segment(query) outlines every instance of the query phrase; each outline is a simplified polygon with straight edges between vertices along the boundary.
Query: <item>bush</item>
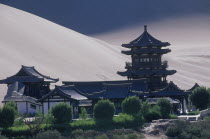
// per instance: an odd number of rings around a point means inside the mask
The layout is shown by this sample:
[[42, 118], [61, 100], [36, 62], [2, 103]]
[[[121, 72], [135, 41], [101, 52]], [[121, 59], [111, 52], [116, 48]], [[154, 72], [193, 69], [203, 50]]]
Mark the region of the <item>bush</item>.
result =
[[109, 139], [106, 134], [101, 134], [103, 135], [96, 136], [95, 139]]
[[77, 120], [73, 122], [70, 124], [73, 130], [74, 129], [84, 129], [82, 130], [94, 129], [96, 125], [95, 121], [91, 119], [89, 120]]
[[180, 134], [179, 129], [175, 126], [170, 126], [172, 127], [168, 127], [166, 133], [167, 136], [172, 137], [176, 137]]
[[134, 115], [140, 112], [141, 108], [141, 100], [137, 97], [133, 96], [131, 97], [125, 98], [122, 103], [122, 109], [123, 113], [130, 114], [130, 115]]
[[7, 128], [12, 126], [14, 122], [15, 118], [15, 113], [14, 109], [8, 106], [4, 106], [2, 110], [0, 110], [0, 127]]
[[72, 119], [72, 114], [73, 114], [72, 110], [72, 106], [70, 106], [65, 103], [60, 103], [58, 104], [53, 107], [52, 107], [51, 111], [53, 116], [54, 116], [54, 123], [57, 124], [68, 124]]
[[172, 108], [172, 106], [169, 100], [165, 98], [161, 98], [163, 99], [158, 100], [157, 104], [160, 108], [160, 113], [163, 119], [164, 118], [169, 118], [170, 113]]
[[144, 114], [145, 121], [146, 120], [149, 122], [153, 121], [151, 120], [156, 120], [161, 118], [160, 109], [160, 107], [156, 105], [156, 106], [153, 107], [149, 109], [149, 111]]
[[15, 115], [18, 115], [18, 110], [17, 105], [14, 101], [10, 101], [6, 103], [5, 106], [8, 106], [14, 109]]
[[192, 111], [187, 114], [188, 115], [197, 115], [201, 113], [198, 111]]
[[170, 119], [177, 119], [178, 118], [177, 115], [171, 114], [169, 116]]
[[88, 115], [86, 109], [82, 107], [81, 109], [81, 113], [79, 114], [79, 118], [84, 120], [88, 118]]
[[199, 87], [195, 89], [190, 96], [190, 100], [193, 102], [191, 103], [197, 107], [195, 108], [199, 108], [197, 109], [202, 110], [206, 109], [209, 103], [210, 96], [209, 89], [207, 89], [204, 87]]
[[36, 137], [36, 139], [61, 139], [62, 136], [61, 135], [58, 131], [54, 130], [55, 131], [51, 130], [49, 130], [47, 131], [38, 133]]
[[96, 120], [112, 120], [113, 117], [115, 112], [115, 107], [113, 103], [112, 103], [108, 100], [100, 100], [96, 105], [95, 103], [94, 110], [94, 116]]
[[113, 118], [113, 120], [114, 124], [118, 127], [128, 128], [129, 127], [133, 127], [135, 123], [135, 120], [133, 116], [132, 115], [124, 114], [119, 114], [119, 116]]

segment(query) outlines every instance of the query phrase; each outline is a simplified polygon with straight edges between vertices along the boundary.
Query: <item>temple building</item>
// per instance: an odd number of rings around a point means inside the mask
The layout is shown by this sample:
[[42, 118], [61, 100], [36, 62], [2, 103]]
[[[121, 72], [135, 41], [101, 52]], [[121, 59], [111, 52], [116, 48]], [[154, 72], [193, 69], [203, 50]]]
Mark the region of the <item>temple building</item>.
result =
[[123, 44], [122, 46], [131, 49], [127, 51], [122, 51], [122, 53], [131, 56], [131, 63], [126, 63], [126, 71], [121, 72], [117, 72], [119, 75], [127, 77], [129, 80], [97, 81], [86, 81], [88, 82], [80, 81], [62, 81], [63, 85], [59, 86], [56, 85], [54, 89], [50, 90], [50, 84], [58, 82], [59, 79], [52, 78], [44, 75], [39, 72], [33, 67], [22, 66], [20, 70], [14, 75], [5, 79], [0, 80], [0, 84], [7, 84], [8, 88], [7, 93], [3, 101], [5, 103], [12, 101], [16, 102], [19, 112], [23, 114], [34, 114], [40, 110], [42, 113], [46, 113], [54, 106], [59, 103], [64, 102], [73, 107], [74, 116], [77, 117], [81, 107], [85, 107], [89, 113], [92, 113], [94, 105], [101, 99], [108, 99], [114, 103], [116, 108], [116, 114], [122, 112], [121, 104], [124, 99], [131, 96], [136, 96], [144, 101], [148, 101], [152, 105], [156, 104], [159, 99], [165, 97], [173, 104], [175, 113], [187, 113], [186, 105], [188, 104], [188, 95], [196, 88], [200, 86], [196, 83], [191, 89], [187, 90], [181, 89], [171, 81], [170, 83], [166, 79], [167, 76], [175, 74], [177, 70], [168, 70], [168, 65], [167, 61], [162, 61], [162, 56], [170, 52], [172, 50], [164, 48], [171, 45], [167, 42], [163, 42], [156, 39], [149, 34], [147, 30], [147, 26], [144, 26], [144, 31], [141, 36], [127, 44]]
[[148, 80], [149, 87], [152, 91], [153, 90], [159, 89], [164, 87], [168, 84], [167, 83], [166, 77], [169, 75], [173, 75], [177, 71], [175, 70], [167, 70], [168, 65], [168, 61], [162, 61], [162, 56], [172, 51], [169, 49], [161, 49], [164, 47], [170, 46], [170, 43], [166, 42], [159, 41], [149, 34], [147, 30], [147, 26], [145, 24], [144, 29], [144, 31], [139, 37], [127, 44], [122, 44], [122, 48], [123, 47], [130, 49], [131, 50], [125, 51], [123, 49], [122, 53], [126, 55], [130, 55], [131, 57], [131, 63], [127, 62], [125, 67], [127, 71], [121, 72], [117, 72], [120, 76], [125, 76], [129, 79], [136, 79], [147, 78]]

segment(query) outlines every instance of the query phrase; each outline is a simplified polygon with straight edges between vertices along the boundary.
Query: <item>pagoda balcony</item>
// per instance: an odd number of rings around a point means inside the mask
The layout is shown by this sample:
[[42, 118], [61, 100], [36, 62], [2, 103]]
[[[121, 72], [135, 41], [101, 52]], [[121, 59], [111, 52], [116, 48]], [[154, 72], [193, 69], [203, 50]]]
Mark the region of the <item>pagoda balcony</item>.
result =
[[168, 68], [168, 61], [164, 61], [159, 63], [149, 62], [141, 62], [132, 64], [131, 62], [126, 62], [125, 68], [128, 69], [130, 69], [135, 68], [133, 69], [138, 68], [160, 68], [164, 69]]
[[155, 48], [151, 49], [140, 49], [125, 51], [124, 50], [120, 52], [127, 55], [131, 55], [138, 54], [138, 55], [145, 54], [165, 54], [171, 52], [171, 50], [169, 49], [160, 49]]

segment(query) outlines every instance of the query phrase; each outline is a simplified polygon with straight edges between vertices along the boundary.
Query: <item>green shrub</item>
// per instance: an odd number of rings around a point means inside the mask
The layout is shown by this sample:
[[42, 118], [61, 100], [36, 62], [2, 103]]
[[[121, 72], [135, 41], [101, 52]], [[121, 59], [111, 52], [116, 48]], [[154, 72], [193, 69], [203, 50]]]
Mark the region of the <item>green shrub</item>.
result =
[[172, 127], [168, 127], [166, 133], [167, 136], [172, 137], [177, 137], [180, 133], [178, 127], [174, 126], [170, 126]]
[[150, 108], [148, 112], [144, 114], [145, 121], [146, 120], [149, 122], [153, 121], [151, 120], [156, 120], [161, 118], [160, 109], [160, 107], [156, 105], [156, 106]]
[[15, 118], [15, 113], [14, 109], [8, 106], [4, 106], [2, 109], [1, 111], [0, 109], [0, 127], [7, 128], [12, 126], [14, 122]]
[[49, 130], [47, 131], [38, 133], [36, 137], [36, 139], [61, 139], [62, 136], [61, 135], [58, 131], [54, 130], [55, 131], [51, 130]]
[[81, 129], [75, 129], [77, 130], [73, 130], [71, 134], [72, 136], [72, 137], [76, 138], [84, 134], [84, 131]]
[[177, 119], [179, 117], [177, 115], [171, 114], [169, 116], [170, 119]]
[[192, 111], [187, 114], [188, 115], [196, 115], [200, 114], [200, 111]]
[[119, 114], [119, 116], [113, 118], [113, 123], [114, 121], [115, 126], [120, 127], [128, 128], [129, 127], [133, 127], [135, 123], [135, 120], [133, 116], [132, 115], [124, 114]]
[[88, 115], [86, 109], [82, 107], [81, 109], [81, 113], [79, 114], [79, 118], [84, 120], [88, 118]]
[[8, 106], [14, 109], [15, 115], [18, 115], [18, 110], [17, 105], [14, 101], [10, 101], [6, 103], [5, 106]]
[[76, 129], [89, 130], [87, 129], [91, 130], [89, 129], [94, 129], [96, 125], [96, 122], [94, 120], [90, 119], [91, 120], [77, 120], [73, 122], [70, 124], [72, 128], [72, 129]]
[[0, 135], [0, 139], [7, 139], [7, 137]]
[[160, 113], [163, 119], [164, 118], [169, 118], [170, 113], [172, 108], [172, 106], [169, 100], [165, 98], [161, 98], [163, 99], [158, 100], [157, 104], [160, 108]]
[[200, 110], [206, 109], [209, 103], [210, 98], [210, 94], [209, 89], [207, 89], [204, 87], [199, 87], [195, 89], [190, 96], [190, 100], [193, 102], [191, 103], [197, 107], [195, 108], [198, 108]]
[[58, 104], [53, 107], [52, 107], [51, 111], [53, 116], [54, 116], [54, 123], [57, 124], [68, 124], [72, 119], [72, 114], [73, 114], [72, 110], [72, 106], [70, 106], [65, 103], [60, 103]]
[[96, 105], [95, 103], [94, 110], [94, 116], [96, 120], [112, 120], [113, 117], [115, 112], [115, 107], [113, 103], [112, 103], [108, 100], [100, 100]]
[[101, 134], [103, 135], [96, 136], [95, 139], [109, 139], [106, 134]]
[[137, 97], [133, 96], [131, 97], [125, 98], [122, 103], [122, 109], [123, 113], [130, 114], [130, 115], [134, 115], [140, 112], [141, 108], [141, 100]]

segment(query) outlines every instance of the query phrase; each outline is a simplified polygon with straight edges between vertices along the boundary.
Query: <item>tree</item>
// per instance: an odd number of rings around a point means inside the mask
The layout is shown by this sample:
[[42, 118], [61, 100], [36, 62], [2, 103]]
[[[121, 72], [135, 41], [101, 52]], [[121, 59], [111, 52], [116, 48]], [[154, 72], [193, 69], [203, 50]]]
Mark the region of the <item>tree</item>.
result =
[[112, 120], [113, 117], [115, 112], [115, 107], [113, 103], [108, 100], [99, 100], [101, 101], [97, 101], [99, 102], [95, 104], [94, 109], [94, 116], [96, 120]]
[[14, 109], [8, 106], [4, 106], [2, 109], [1, 111], [0, 109], [0, 127], [7, 128], [12, 126], [14, 122], [15, 118], [15, 113]]
[[72, 108], [72, 106], [70, 106], [65, 103], [60, 103], [58, 104], [53, 107], [52, 107], [51, 111], [53, 116], [54, 116], [54, 123], [57, 124], [69, 124], [67, 123], [71, 122], [73, 113]]
[[44, 120], [44, 116], [40, 111], [34, 116], [36, 117], [31, 118], [27, 118], [26, 115], [23, 119], [24, 124], [28, 126], [31, 133], [33, 135], [37, 134], [40, 130], [41, 128], [42, 123], [43, 125]]
[[10, 101], [6, 103], [5, 106], [8, 106], [14, 109], [16, 117], [18, 114], [18, 110], [17, 105], [14, 101]]
[[131, 97], [125, 98], [122, 103], [122, 109], [123, 113], [129, 114], [131, 115], [135, 115], [140, 112], [141, 108], [141, 100], [137, 97], [133, 96]]
[[209, 103], [210, 96], [210, 92], [208, 88], [207, 90], [205, 87], [198, 87], [194, 90], [193, 91], [191, 95], [190, 94], [190, 99], [193, 105], [200, 110], [206, 109]]
[[172, 108], [172, 106], [169, 100], [165, 98], [161, 98], [163, 99], [158, 100], [157, 104], [160, 108], [160, 111], [162, 118], [169, 118], [170, 113]]
[[84, 120], [88, 118], [88, 115], [86, 109], [82, 107], [81, 109], [81, 113], [79, 114], [79, 118]]

